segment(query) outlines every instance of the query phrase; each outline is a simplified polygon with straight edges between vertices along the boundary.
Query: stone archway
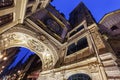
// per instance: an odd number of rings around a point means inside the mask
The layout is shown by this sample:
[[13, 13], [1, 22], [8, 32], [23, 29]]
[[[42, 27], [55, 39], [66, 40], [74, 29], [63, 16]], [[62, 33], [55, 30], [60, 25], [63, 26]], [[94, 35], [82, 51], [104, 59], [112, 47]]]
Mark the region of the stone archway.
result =
[[[38, 40], [38, 36], [35, 35], [38, 35], [30, 30], [24, 28], [18, 27], [14, 27], [0, 35], [0, 51], [4, 50], [8, 48], [15, 47], [24, 47], [29, 49], [34, 52], [39, 56], [42, 61], [42, 65], [43, 63], [42, 68], [44, 70], [48, 70], [54, 68], [54, 66], [56, 63], [58, 59], [58, 55], [57, 55], [56, 51], [52, 45], [48, 44], [46, 44], [39, 39]], [[52, 49], [48, 47], [48, 46], [52, 46]]]

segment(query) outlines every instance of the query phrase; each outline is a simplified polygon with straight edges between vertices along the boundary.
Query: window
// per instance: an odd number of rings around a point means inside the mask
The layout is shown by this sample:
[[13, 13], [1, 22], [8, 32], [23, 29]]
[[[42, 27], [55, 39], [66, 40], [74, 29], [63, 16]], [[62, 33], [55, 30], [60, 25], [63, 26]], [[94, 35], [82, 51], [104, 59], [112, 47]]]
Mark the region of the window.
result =
[[30, 8], [29, 6], [26, 10], [26, 15], [32, 12], [32, 5]]
[[40, 9], [41, 8], [41, 4], [43, 3], [39, 3], [37, 7], [37, 9]]
[[68, 80], [93, 80], [86, 74], [82, 74], [84, 73], [80, 74], [76, 74], [69, 77]]
[[117, 57], [120, 58], [120, 51], [117, 51], [116, 54]]
[[0, 16], [0, 26], [1, 26], [12, 21], [13, 19], [13, 13], [11, 13], [6, 15]]
[[88, 46], [87, 38], [83, 37], [85, 38], [83, 38], [79, 40], [78, 39], [77, 46], [77, 51], [85, 48]]
[[28, 3], [31, 3], [35, 1], [36, 0], [28, 0]]
[[84, 27], [83, 25], [79, 27], [78, 26], [77, 30], [76, 30], [69, 34], [71, 35], [68, 37], [70, 37], [82, 30]]
[[67, 55], [69, 55], [75, 52], [76, 52], [76, 46], [74, 42], [73, 44], [71, 44], [68, 48]]
[[46, 26], [47, 24], [48, 29], [60, 36], [61, 36], [63, 29], [62, 28], [55, 20], [51, 19], [47, 19], [46, 22]]
[[111, 27], [111, 30], [114, 31], [118, 29], [118, 27], [114, 25], [114, 26]]
[[84, 37], [82, 38], [79, 40], [78, 40], [77, 44], [74, 43], [69, 46], [68, 45], [67, 55], [69, 55], [83, 49], [89, 46], [88, 45], [87, 39], [88, 38]]
[[14, 1], [12, 0], [0, 0], [0, 8], [8, 7], [13, 5]]

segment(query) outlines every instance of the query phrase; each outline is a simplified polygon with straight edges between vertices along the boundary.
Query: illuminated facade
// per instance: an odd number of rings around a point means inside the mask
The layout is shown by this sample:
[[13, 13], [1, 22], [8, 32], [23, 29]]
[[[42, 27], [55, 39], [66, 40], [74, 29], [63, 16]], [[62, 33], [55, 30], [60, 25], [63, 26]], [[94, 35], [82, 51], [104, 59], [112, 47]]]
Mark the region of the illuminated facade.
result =
[[[70, 14], [70, 18], [68, 22], [64, 17], [64, 15], [60, 14], [53, 6], [48, 3], [51, 1], [47, 0], [5, 0], [5, 2], [0, 2], [0, 9], [1, 7], [0, 14], [0, 50], [1, 52], [6, 49], [13, 47], [24, 47], [29, 49], [34, 52], [39, 56], [42, 63], [43, 64], [39, 67], [41, 68], [39, 76], [37, 80], [119, 80], [120, 78], [120, 72], [119, 68], [118, 63], [119, 62], [115, 54], [115, 52], [104, 37], [105, 34], [101, 34], [99, 31], [99, 26], [97, 25], [90, 12], [83, 3], [80, 3]], [[104, 21], [104, 20], [99, 24], [102, 25]], [[5, 7], [5, 3], [8, 3]]]

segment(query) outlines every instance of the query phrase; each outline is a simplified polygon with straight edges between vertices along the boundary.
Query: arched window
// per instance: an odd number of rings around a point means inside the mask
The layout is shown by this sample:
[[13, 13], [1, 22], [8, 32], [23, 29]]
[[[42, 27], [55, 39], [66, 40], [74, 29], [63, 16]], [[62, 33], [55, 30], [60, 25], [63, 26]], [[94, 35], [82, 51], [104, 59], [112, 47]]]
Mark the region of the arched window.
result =
[[89, 75], [81, 73], [79, 74], [75, 74], [69, 77], [68, 80], [92, 80], [89, 76]]

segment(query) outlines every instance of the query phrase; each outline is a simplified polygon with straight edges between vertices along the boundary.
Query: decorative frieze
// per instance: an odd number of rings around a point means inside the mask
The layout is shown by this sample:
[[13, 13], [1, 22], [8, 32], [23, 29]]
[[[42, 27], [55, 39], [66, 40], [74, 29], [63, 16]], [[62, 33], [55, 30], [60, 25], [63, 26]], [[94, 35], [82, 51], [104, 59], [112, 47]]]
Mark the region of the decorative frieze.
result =
[[[103, 80], [100, 78], [99, 67], [97, 63], [89, 63], [89, 65], [87, 62], [84, 64], [88, 64], [88, 65], [87, 65], [76, 67], [72, 65], [73, 66], [69, 65], [58, 68], [47, 71], [40, 72], [42, 73], [40, 74], [38, 80], [68, 80], [69, 77], [76, 74], [85, 74], [89, 76], [91, 76], [89, 77], [93, 80], [97, 80], [95, 79], [99, 80]], [[79, 65], [76, 63], [74, 63], [74, 65]]]

